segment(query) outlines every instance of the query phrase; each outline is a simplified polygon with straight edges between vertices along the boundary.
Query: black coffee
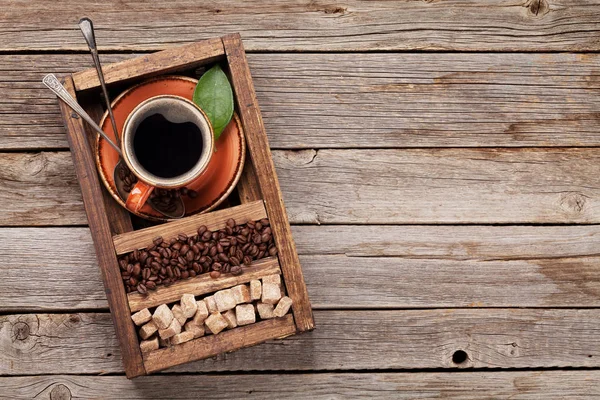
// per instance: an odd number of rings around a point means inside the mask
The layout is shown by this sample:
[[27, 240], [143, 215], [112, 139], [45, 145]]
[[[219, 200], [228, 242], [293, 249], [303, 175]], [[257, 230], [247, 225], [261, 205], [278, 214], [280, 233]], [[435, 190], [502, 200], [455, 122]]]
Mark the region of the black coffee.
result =
[[161, 178], [172, 178], [183, 174], [191, 170], [198, 161], [202, 153], [203, 143], [200, 129], [191, 122], [179, 123], [170, 122], [161, 114], [156, 113], [146, 118], [138, 126], [133, 139], [133, 149], [140, 164], [149, 172]]

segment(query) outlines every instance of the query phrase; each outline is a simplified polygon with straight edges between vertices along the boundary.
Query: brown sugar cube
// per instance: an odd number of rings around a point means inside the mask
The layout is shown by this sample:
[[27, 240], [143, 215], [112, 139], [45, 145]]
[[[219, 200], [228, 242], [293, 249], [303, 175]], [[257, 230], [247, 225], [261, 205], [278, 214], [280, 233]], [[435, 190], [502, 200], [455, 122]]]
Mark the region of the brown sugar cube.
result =
[[274, 313], [273, 315], [274, 307], [272, 304], [262, 303], [260, 302], [256, 304], [256, 306], [257, 310], [261, 319], [267, 319], [274, 318]]
[[135, 325], [140, 326], [148, 322], [152, 319], [152, 316], [148, 308], [144, 308], [144, 309], [139, 311], [131, 316], [132, 319]]
[[273, 304], [277, 304], [277, 303], [281, 297], [281, 292], [279, 287], [277, 284], [269, 283], [264, 283], [263, 281], [262, 288], [262, 296], [261, 301], [264, 303]]
[[244, 304], [240, 305], [237, 305], [235, 309], [236, 313], [237, 325], [242, 326], [254, 323], [256, 321], [256, 317], [254, 307], [252, 304]]
[[177, 319], [181, 326], [182, 325], [185, 323], [185, 322], [187, 318], [184, 315], [180, 305], [176, 304], [172, 307], [172, 309], [171, 310], [175, 319]]
[[153, 315], [153, 320], [156, 324], [159, 329], [164, 329], [168, 328], [172, 321], [174, 317], [172, 312], [167, 305], [163, 304], [157, 307]]
[[277, 305], [274, 310], [274, 313], [275, 317], [282, 317], [287, 314], [287, 313], [290, 309], [292, 302], [291, 298], [290, 298], [286, 296], [282, 298], [281, 299]]
[[218, 311], [214, 297], [215, 296], [209, 296], [203, 299], [207, 307], [208, 312], [210, 313], [214, 313]]
[[186, 323], [184, 327], [185, 331], [191, 332], [194, 334], [194, 338], [204, 336], [205, 332], [204, 327], [203, 325], [197, 325], [194, 321], [190, 321]]
[[263, 284], [266, 283], [270, 283], [275, 284], [280, 286], [281, 284], [281, 275], [277, 274], [274, 274], [263, 277], [262, 280]]
[[159, 348], [159, 341], [158, 337], [155, 336], [154, 338], [147, 340], [142, 340], [140, 343], [140, 348], [142, 352], [143, 353], [151, 351], [156, 350]]
[[237, 327], [237, 322], [236, 315], [234, 310], [229, 310], [221, 315], [223, 315], [223, 316], [226, 320], [228, 324], [227, 328], [230, 329]]
[[190, 341], [190, 340], [194, 339], [194, 335], [193, 332], [189, 331], [185, 331], [175, 335], [171, 338], [171, 343], [175, 345]]
[[236, 302], [233, 294], [231, 289], [224, 289], [226, 290], [221, 290], [215, 293], [214, 297], [218, 312], [223, 312], [235, 308]]
[[218, 334], [220, 332], [228, 326], [228, 322], [220, 313], [216, 312], [217, 313], [213, 313], [206, 319], [205, 324], [209, 331], [214, 334]]
[[249, 303], [251, 300], [250, 293], [249, 289], [247, 285], [242, 284], [236, 286], [232, 288], [231, 289], [234, 298], [237, 304]]
[[152, 335], [158, 330], [158, 328], [154, 321], [151, 321], [141, 327], [139, 331], [139, 334], [142, 339], [147, 339]]
[[197, 309], [195, 314], [193, 318], [193, 322], [198, 326], [202, 326], [206, 318], [208, 317], [209, 313], [208, 309], [205, 302], [201, 300], [197, 302]]
[[183, 314], [186, 318], [192, 318], [196, 312], [197, 308], [197, 303], [193, 294], [184, 294], [181, 299], [180, 304]]
[[162, 347], [170, 347], [171, 345], [171, 338], [169, 338], [163, 339], [159, 337], [159, 346]]
[[181, 332], [181, 325], [177, 319], [173, 317], [171, 324], [165, 329], [159, 329], [159, 336], [164, 339], [169, 338]]
[[256, 300], [260, 300], [262, 293], [262, 286], [260, 280], [251, 280], [250, 283], [250, 296], [252, 301]]

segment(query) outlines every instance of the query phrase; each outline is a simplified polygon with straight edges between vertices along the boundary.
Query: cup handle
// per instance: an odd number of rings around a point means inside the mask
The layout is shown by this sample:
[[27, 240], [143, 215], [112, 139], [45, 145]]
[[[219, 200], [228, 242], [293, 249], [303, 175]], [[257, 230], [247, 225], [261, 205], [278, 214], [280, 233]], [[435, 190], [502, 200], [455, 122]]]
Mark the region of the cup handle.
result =
[[150, 195], [154, 189], [154, 186], [149, 185], [143, 182], [138, 180], [138, 181], [130, 192], [127, 198], [126, 202], [126, 206], [129, 210], [134, 212], [139, 213], [141, 209], [144, 205], [148, 199]]

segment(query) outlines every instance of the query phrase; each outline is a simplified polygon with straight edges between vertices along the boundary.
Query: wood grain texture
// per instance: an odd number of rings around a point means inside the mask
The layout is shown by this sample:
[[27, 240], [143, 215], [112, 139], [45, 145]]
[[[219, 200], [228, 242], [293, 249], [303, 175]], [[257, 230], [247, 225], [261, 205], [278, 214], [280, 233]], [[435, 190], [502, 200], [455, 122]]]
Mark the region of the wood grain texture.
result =
[[[137, 334], [130, 320], [130, 313], [112, 240], [112, 232], [107, 214], [108, 210], [104, 204], [104, 198], [98, 177], [90, 143], [84, 128], [82, 119], [74, 113], [65, 103], [61, 101], [60, 107], [66, 129], [74, 165], [81, 190], [84, 205], [94, 244], [96, 256], [103, 280], [105, 291], [122, 353], [126, 375], [130, 378], [145, 374], [144, 368], [141, 361], [141, 354]], [[76, 97], [72, 78], [68, 76], [63, 84], [72, 97]]]
[[[537, 149], [459, 149], [333, 150], [273, 151], [273, 155], [290, 221], [294, 223], [377, 224], [464, 223], [600, 223], [598, 200], [600, 184], [596, 168], [600, 161], [600, 150], [592, 148], [557, 149], [541, 148]], [[4, 206], [0, 208], [0, 219], [3, 225], [63, 225], [86, 224], [86, 219], [80, 201], [79, 190], [67, 152], [33, 154], [25, 153], [0, 153], [0, 197]]]
[[[248, 59], [271, 148], [461, 147], [600, 146], [600, 102], [596, 93], [600, 87], [600, 54], [463, 54], [459, 53], [343, 54], [248, 54]], [[67, 144], [55, 97], [40, 82], [46, 72], [65, 73], [91, 67], [91, 59], [88, 54], [42, 55], [0, 55], [0, 92], [3, 96], [0, 112], [0, 149], [20, 149], [65, 148]], [[137, 56], [137, 54], [101, 54], [104, 64]]]
[[[452, 307], [600, 307], [600, 295], [597, 247], [600, 226], [586, 226], [304, 226], [292, 226], [312, 304], [317, 309], [345, 308]], [[4, 279], [0, 281], [0, 312], [44, 311], [90, 309], [106, 310], [107, 306], [88, 228], [2, 228], [0, 232], [0, 252], [4, 257], [1, 263]], [[36, 286], [31, 285], [31, 276], [36, 276]], [[68, 244], [70, 251], [63, 250]]]
[[314, 321], [302, 270], [292, 235], [288, 218], [267, 137], [246, 58], [244, 48], [239, 34], [223, 36], [223, 44], [229, 68], [230, 78], [234, 93], [234, 97], [246, 135], [248, 149], [256, 177], [256, 181], [263, 199], [278, 252], [279, 261], [287, 294], [293, 301], [292, 309], [296, 326], [299, 332], [310, 330], [314, 329]]
[[282, 274], [276, 257], [269, 257], [252, 263], [252, 265], [244, 268], [243, 274], [236, 276], [229, 273], [223, 274], [217, 279], [213, 279], [208, 274], [204, 274], [188, 279], [176, 282], [168, 287], [164, 286], [160, 286], [155, 290], [149, 291], [147, 295], [142, 295], [136, 292], [129, 293], [127, 296], [131, 312], [135, 312], [145, 308], [149, 308], [164, 304], [172, 303], [180, 300], [183, 295], [188, 293], [197, 296], [215, 292], [219, 290], [232, 287], [241, 284], [247, 283], [251, 280], [261, 278], [268, 275]]
[[261, 199], [260, 188], [258, 184], [256, 174], [249, 154], [246, 155], [246, 161], [242, 173], [238, 182], [237, 187], [239, 197], [242, 204], [249, 203]]
[[169, 240], [181, 233], [188, 235], [197, 235], [197, 229], [204, 224], [210, 231], [220, 230], [226, 226], [226, 221], [231, 218], [235, 219], [237, 224], [242, 224], [252, 220], [259, 220], [267, 217], [263, 201], [257, 200], [258, 201], [208, 213], [200, 214], [179, 220], [175, 220], [167, 223], [122, 234], [112, 237], [117, 254], [123, 254], [138, 249], [146, 248], [152, 245], [152, 240], [161, 235], [165, 240]]
[[600, 371], [507, 371], [450, 373], [446, 372], [426, 373], [334, 373], [312, 374], [254, 374], [213, 376], [209, 375], [188, 376], [180, 375], [141, 377], [131, 382], [120, 376], [79, 376], [63, 375], [16, 377], [0, 377], [0, 385], [3, 389], [0, 399], [29, 400], [35, 397], [46, 400], [52, 394], [67, 390], [72, 398], [93, 398], [100, 393], [108, 398], [145, 399], [210, 399], [251, 398], [258, 397], [265, 400], [280, 400], [284, 395], [296, 399], [326, 400], [337, 399], [393, 398], [401, 400], [426, 399], [446, 399], [479, 400], [484, 396], [495, 399], [505, 400], [570, 399], [592, 400], [600, 397]]
[[[170, 48], [159, 52], [125, 60], [120, 62], [103, 65], [103, 71], [106, 85], [117, 82], [122, 83], [137, 79], [148, 78], [156, 75], [169, 74], [177, 72], [213, 62], [224, 55], [223, 45], [219, 37], [196, 42], [187, 45]], [[77, 91], [82, 91], [101, 87], [95, 68], [92, 68], [73, 74], [74, 85]]]
[[143, 354], [144, 366], [148, 373], [153, 373], [173, 366], [211, 357], [248, 347], [253, 346], [268, 340], [286, 337], [296, 332], [296, 327], [293, 316], [289, 314], [284, 317], [261, 321], [250, 325], [240, 327], [222, 332], [216, 335], [209, 335], [171, 347], [157, 350]]
[[[525, 309], [448, 309], [444, 310], [352, 311], [315, 311], [317, 328], [311, 332], [218, 356], [214, 358], [170, 368], [169, 372], [247, 371], [256, 370], [315, 370], [453, 368], [497, 368], [600, 367], [600, 354], [598, 354], [600, 322], [597, 309], [579, 310]], [[108, 314], [33, 314], [0, 316], [0, 371], [1, 375], [74, 374], [122, 373], [123, 369], [113, 327]], [[452, 362], [452, 355], [458, 350], [464, 350], [469, 357], [463, 364], [457, 365]]]
[[[159, 49], [178, 44], [240, 31], [250, 50], [316, 50], [321, 51], [356, 50], [484, 50], [529, 51], [554, 50], [565, 51], [598, 50], [600, 45], [597, 40], [600, 5], [592, 0], [495, 1], [485, 2], [474, 0], [388, 2], [381, 0], [366, 3], [355, 0], [344, 0], [333, 3], [325, 1], [273, 1], [257, 4], [235, 0], [200, 6], [181, 0], [149, 4], [140, 0], [128, 2], [97, 2], [84, 13], [95, 21], [100, 50], [122, 50]], [[47, 4], [38, 0], [5, 3], [5, 14], [0, 29], [3, 40], [0, 50], [87, 50], [76, 25], [83, 11], [75, 0]]]

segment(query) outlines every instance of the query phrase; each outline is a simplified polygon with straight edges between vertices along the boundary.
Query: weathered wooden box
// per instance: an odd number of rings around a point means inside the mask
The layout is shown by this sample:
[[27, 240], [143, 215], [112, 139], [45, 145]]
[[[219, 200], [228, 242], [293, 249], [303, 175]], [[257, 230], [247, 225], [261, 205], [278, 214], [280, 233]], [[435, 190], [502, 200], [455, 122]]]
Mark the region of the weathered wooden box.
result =
[[[206, 40], [108, 65], [103, 68], [108, 88], [121, 88], [154, 76], [192, 71], [200, 66], [221, 60], [228, 65], [236, 106], [246, 138], [247, 156], [244, 171], [237, 187], [240, 205], [147, 228], [135, 230], [128, 212], [115, 202], [100, 183], [94, 160], [95, 134], [62, 101], [60, 105], [90, 227], [110, 309], [123, 358], [124, 367], [128, 378], [148, 374], [176, 365], [213, 356], [274, 339], [313, 329], [314, 321], [298, 257], [292, 237], [267, 139], [242, 43], [238, 34]], [[241, 222], [269, 217], [278, 255], [259, 261], [239, 276], [224, 275], [215, 281], [204, 274], [160, 288], [146, 296], [125, 292], [117, 257], [152, 240], [157, 235], [167, 236], [180, 232], [193, 231], [201, 224], [213, 229], [221, 229], [230, 216]], [[175, 300], [184, 293], [202, 294], [228, 287], [280, 271], [287, 294], [293, 301], [292, 313], [280, 318], [261, 321], [251, 325], [236, 328], [214, 335], [201, 337], [182, 344], [145, 353], [141, 352], [136, 328], [131, 319], [131, 314], [137, 310]], [[103, 112], [98, 80], [94, 68], [64, 78], [64, 85], [90, 115], [98, 120]]]

